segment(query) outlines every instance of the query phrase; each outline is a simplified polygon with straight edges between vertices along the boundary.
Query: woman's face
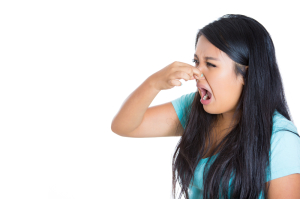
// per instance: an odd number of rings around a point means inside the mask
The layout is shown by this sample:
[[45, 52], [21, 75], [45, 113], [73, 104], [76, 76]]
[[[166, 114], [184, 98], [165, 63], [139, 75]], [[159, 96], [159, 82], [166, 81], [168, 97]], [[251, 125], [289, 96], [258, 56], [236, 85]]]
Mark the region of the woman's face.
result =
[[[202, 72], [204, 77], [197, 77], [200, 79], [196, 79], [197, 83], [203, 84], [209, 87], [212, 92], [212, 99], [210, 103], [206, 105], [203, 105], [205, 111], [211, 114], [223, 114], [225, 120], [229, 120], [232, 118], [234, 111], [236, 107], [242, 91], [244, 82], [241, 75], [237, 77], [234, 72], [234, 61], [226, 54], [208, 41], [205, 36], [201, 35], [198, 40], [194, 59], [197, 60], [195, 66]], [[206, 57], [212, 57], [218, 60], [206, 59]], [[199, 94], [202, 93], [198, 89]]]

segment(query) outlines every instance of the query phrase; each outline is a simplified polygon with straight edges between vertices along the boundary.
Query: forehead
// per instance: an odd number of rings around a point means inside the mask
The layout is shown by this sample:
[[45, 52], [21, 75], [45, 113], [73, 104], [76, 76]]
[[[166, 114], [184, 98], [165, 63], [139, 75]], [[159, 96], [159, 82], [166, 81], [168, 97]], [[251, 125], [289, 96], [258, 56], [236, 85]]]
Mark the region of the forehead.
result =
[[196, 47], [195, 54], [201, 59], [207, 56], [209, 57], [213, 57], [217, 58], [222, 62], [229, 64], [231, 64], [233, 61], [228, 55], [209, 42], [205, 36], [201, 35], [198, 39], [198, 41]]

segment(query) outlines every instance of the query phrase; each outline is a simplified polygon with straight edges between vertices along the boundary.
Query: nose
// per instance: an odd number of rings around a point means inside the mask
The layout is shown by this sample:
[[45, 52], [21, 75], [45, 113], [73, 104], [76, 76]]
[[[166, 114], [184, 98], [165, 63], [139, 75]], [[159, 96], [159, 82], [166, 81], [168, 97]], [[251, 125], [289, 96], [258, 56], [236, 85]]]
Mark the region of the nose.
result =
[[205, 77], [203, 73], [201, 73], [200, 77], [196, 78], [197, 83], [199, 80], [205, 80]]
[[203, 73], [201, 73], [200, 78], [201, 79], [205, 79], [205, 77]]

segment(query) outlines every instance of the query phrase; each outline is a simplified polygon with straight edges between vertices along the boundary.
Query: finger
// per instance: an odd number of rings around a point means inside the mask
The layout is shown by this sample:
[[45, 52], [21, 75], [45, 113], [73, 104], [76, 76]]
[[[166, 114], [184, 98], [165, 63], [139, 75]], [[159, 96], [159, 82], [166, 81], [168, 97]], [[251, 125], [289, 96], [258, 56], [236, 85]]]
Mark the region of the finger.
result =
[[190, 80], [192, 76], [193, 75], [190, 75], [183, 71], [181, 71], [179, 75], [181, 75], [177, 78], [181, 79], [184, 79], [186, 81]]
[[188, 74], [189, 76], [189, 80], [195, 80], [194, 74], [192, 72]]
[[[197, 68], [189, 64], [181, 62], [176, 62], [180, 64], [177, 66], [181, 67], [181, 71], [182, 71], [186, 72], [189, 76], [188, 80], [199, 79], [201, 75], [201, 71]], [[196, 77], [194, 76], [195, 74], [196, 76]]]
[[200, 79], [197, 75], [193, 73], [190, 73], [188, 74], [189, 78], [188, 80], [191, 80]]
[[201, 72], [198, 68], [194, 67], [192, 68], [193, 72], [193, 76], [196, 75], [199, 79], [201, 75]]
[[[199, 79], [201, 75], [201, 71], [197, 68], [193, 66], [189, 66], [191, 67], [186, 67], [187, 72], [191, 78]], [[197, 77], [194, 76], [195, 74], [196, 76]]]
[[171, 85], [174, 86], [181, 86], [182, 85], [182, 81], [181, 83], [178, 79], [173, 79], [175, 80], [170, 80]]

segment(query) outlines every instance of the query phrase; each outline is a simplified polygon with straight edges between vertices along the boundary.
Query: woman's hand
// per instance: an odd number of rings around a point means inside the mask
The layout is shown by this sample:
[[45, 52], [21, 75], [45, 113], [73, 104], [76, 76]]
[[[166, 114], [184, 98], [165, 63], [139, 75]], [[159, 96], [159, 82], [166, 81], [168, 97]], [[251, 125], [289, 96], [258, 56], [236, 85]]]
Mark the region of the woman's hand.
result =
[[200, 70], [193, 66], [189, 64], [177, 61], [176, 61], [150, 76], [149, 78], [152, 82], [152, 84], [154, 88], [160, 91], [160, 90], [164, 90], [173, 88], [175, 86], [181, 86], [181, 81], [180, 83], [179, 79], [184, 79], [185, 81], [197, 79], [199, 78], [201, 73]]

